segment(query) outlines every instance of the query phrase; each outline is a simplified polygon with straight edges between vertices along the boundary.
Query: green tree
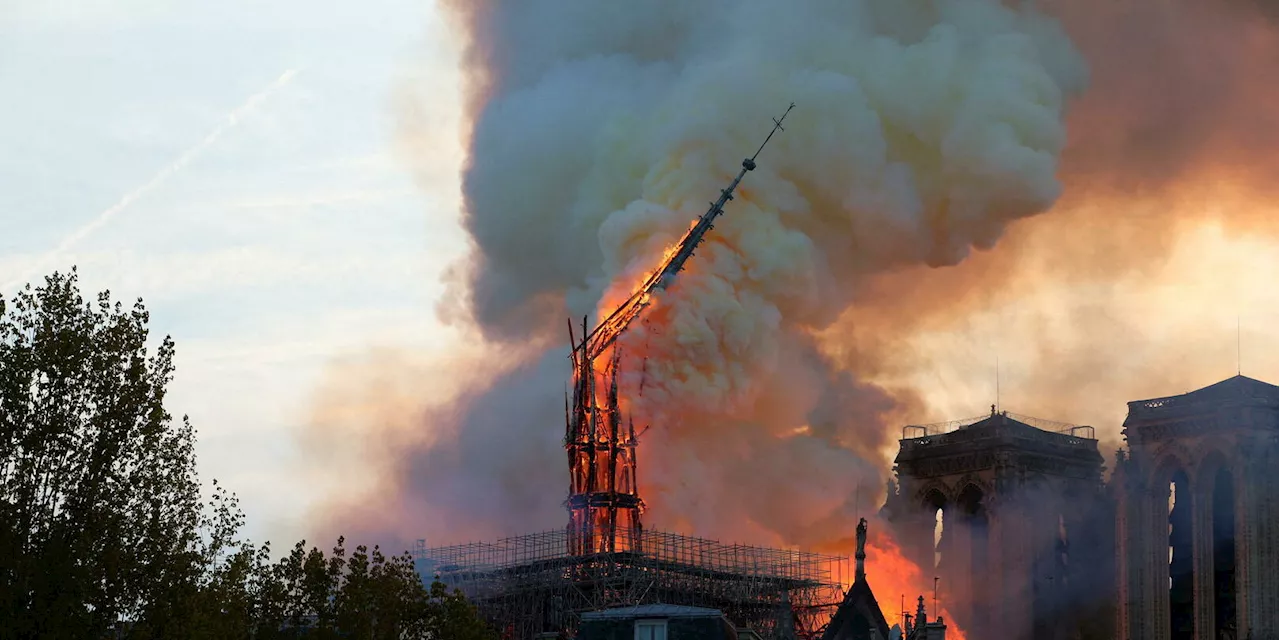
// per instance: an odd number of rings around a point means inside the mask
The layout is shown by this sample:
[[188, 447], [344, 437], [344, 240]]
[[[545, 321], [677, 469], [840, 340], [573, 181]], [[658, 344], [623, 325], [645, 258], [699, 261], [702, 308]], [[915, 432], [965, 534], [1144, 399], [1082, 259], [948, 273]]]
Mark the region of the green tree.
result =
[[208, 503], [202, 503], [195, 465], [195, 432], [185, 417], [176, 423], [164, 407], [165, 389], [173, 374], [174, 342], [167, 336], [148, 353], [148, 314], [140, 300], [127, 310], [104, 292], [91, 304], [81, 297], [74, 268], [69, 275], [49, 275], [42, 286], [24, 288], [10, 302], [0, 297], [0, 639], [55, 638], [98, 640], [116, 633], [131, 639], [320, 639], [489, 640], [496, 637], [464, 597], [437, 582], [426, 588], [408, 555], [387, 556], [377, 547], [358, 546], [349, 556], [342, 537], [329, 555], [300, 541], [287, 556], [273, 562], [270, 545], [255, 546], [238, 538], [245, 520], [235, 496], [216, 483]]
[[339, 538], [328, 559], [317, 547], [305, 552], [305, 541], [298, 543], [291, 554], [274, 566], [274, 573], [285, 595], [284, 609], [289, 611], [288, 621], [293, 630], [306, 629], [305, 637], [321, 639], [338, 638], [364, 639], [463, 640], [496, 640], [497, 635], [479, 616], [475, 607], [458, 591], [451, 592], [437, 580], [427, 589], [409, 555], [387, 556], [376, 545], [372, 550], [359, 545], [348, 556], [344, 538]]
[[444, 584], [437, 580], [430, 586], [429, 601], [422, 637], [431, 639], [476, 640], [494, 640], [498, 635], [480, 618], [476, 609], [459, 590], [450, 592]]
[[[270, 561], [270, 546], [255, 547], [250, 543], [237, 538], [245, 519], [238, 507], [238, 500], [215, 482], [213, 494], [201, 516], [200, 540], [192, 555], [195, 566], [195, 583], [188, 588], [190, 603], [181, 622], [185, 627], [181, 633], [189, 639], [246, 638], [256, 637], [260, 628], [280, 629], [280, 615], [273, 615], [269, 606], [274, 592]], [[142, 620], [133, 630], [132, 637], [170, 637], [178, 631], [157, 628], [150, 620]]]
[[190, 584], [200, 505], [193, 453], [194, 431], [185, 418], [176, 424], [163, 407], [166, 385], [172, 377], [174, 346], [167, 336], [148, 354], [148, 313], [139, 300], [130, 310], [111, 302], [107, 291], [93, 304], [81, 299], [74, 268], [70, 275], [53, 274], [37, 289], [28, 285], [9, 302], [0, 298], [0, 616], [14, 637], [100, 637], [122, 617], [164, 619], [179, 616], [188, 598], [177, 586]]

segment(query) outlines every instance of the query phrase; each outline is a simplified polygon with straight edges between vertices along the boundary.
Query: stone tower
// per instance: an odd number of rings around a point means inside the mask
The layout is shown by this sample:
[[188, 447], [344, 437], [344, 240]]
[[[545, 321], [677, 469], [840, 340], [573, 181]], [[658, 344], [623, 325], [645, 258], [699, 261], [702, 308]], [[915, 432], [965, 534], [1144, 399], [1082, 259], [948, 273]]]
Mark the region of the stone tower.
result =
[[1232, 639], [1275, 640], [1277, 633], [1277, 486], [1280, 427], [1277, 418], [1278, 387], [1240, 375], [1207, 387], [1178, 396], [1131, 402], [1123, 431], [1129, 450], [1117, 452], [1117, 466], [1112, 481], [1118, 504], [1116, 521], [1118, 582], [1117, 637], [1123, 640], [1207, 640]]
[[998, 637], [1007, 640], [1066, 640], [1109, 636], [1110, 628], [1091, 628], [1099, 617], [1110, 623], [1112, 564], [1111, 535], [1114, 525], [1101, 481], [1102, 461], [1092, 429], [998, 412], [992, 407], [990, 416], [949, 424], [905, 427], [895, 468], [900, 486], [891, 490], [884, 509], [907, 556], [938, 578], [939, 603], [969, 638]]

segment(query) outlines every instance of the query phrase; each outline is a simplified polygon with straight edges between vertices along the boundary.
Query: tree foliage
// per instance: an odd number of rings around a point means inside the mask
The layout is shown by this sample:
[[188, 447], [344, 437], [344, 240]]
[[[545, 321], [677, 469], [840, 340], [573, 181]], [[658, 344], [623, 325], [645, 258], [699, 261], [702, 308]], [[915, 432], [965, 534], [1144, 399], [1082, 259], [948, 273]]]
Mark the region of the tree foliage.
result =
[[426, 588], [407, 555], [387, 556], [377, 547], [357, 546], [349, 555], [342, 538], [329, 555], [299, 542], [287, 556], [273, 561], [270, 545], [256, 546], [237, 537], [245, 519], [234, 496], [215, 483], [211, 500], [203, 503], [195, 463], [195, 431], [185, 417], [176, 422], [164, 407], [166, 386], [173, 376], [174, 343], [167, 335], [148, 353], [148, 313], [140, 300], [127, 309], [103, 291], [92, 304], [81, 297], [74, 268], [70, 274], [53, 274], [40, 287], [27, 286], [10, 301], [0, 298], [0, 622], [0, 638], [404, 638], [474, 640], [494, 637], [463, 597], [438, 583]]
[[173, 372], [173, 343], [167, 336], [149, 357], [146, 349], [148, 315], [140, 301], [128, 310], [102, 293], [93, 305], [80, 298], [74, 271], [69, 277], [56, 274], [34, 292], [29, 285], [8, 304], [0, 301], [0, 518], [0, 608], [14, 620], [18, 636], [62, 636], [81, 629], [99, 636], [121, 617], [168, 616], [173, 593], [160, 591], [164, 585], [182, 584], [189, 576], [188, 551], [197, 539], [199, 488], [194, 469], [193, 431], [186, 419], [175, 425], [163, 406], [165, 387]]

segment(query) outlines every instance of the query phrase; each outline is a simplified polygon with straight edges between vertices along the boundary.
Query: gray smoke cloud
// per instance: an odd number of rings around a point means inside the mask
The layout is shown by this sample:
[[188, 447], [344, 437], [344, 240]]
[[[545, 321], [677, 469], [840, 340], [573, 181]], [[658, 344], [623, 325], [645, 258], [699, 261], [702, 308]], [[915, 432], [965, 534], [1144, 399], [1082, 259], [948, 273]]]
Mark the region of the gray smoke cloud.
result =
[[[865, 278], [910, 265], [956, 265], [975, 248], [992, 248], [1010, 222], [1046, 211], [1061, 192], [1055, 174], [1065, 141], [1064, 104], [1086, 84], [1085, 64], [1055, 21], [1033, 10], [974, 0], [912, 1], [869, 0], [782, 5], [761, 2], [607, 5], [554, 2], [469, 3], [458, 11], [471, 37], [467, 66], [473, 115], [469, 163], [464, 173], [465, 227], [475, 243], [471, 257], [456, 271], [446, 316], [477, 326], [490, 342], [511, 344], [557, 336], [566, 317], [607, 313], [656, 263], [760, 142], [774, 116], [793, 100], [799, 107], [677, 284], [620, 343], [627, 357], [622, 379], [628, 407], [646, 430], [640, 449], [640, 481], [653, 524], [761, 542], [797, 542], [808, 526], [878, 499], [893, 420], [919, 403], [913, 393], [876, 388], [835, 367], [812, 336], [846, 311]], [[554, 447], [532, 446], [563, 424], [559, 393], [570, 368], [545, 364], [517, 372], [534, 398], [488, 389], [485, 403], [460, 403], [452, 438], [438, 443], [418, 461], [489, 504], [521, 504], [484, 515], [508, 519], [511, 530], [528, 529], [533, 495], [562, 496], [565, 486], [539, 469], [515, 491], [495, 481], [514, 450], [518, 468], [533, 468], [535, 451], [558, 476], [565, 463]], [[463, 506], [427, 488], [422, 509], [448, 515]], [[469, 461], [471, 451], [487, 451], [484, 464], [442, 463], [440, 457]]]
[[[1210, 335], [1213, 310], [1257, 282], [1275, 295], [1275, 24], [1243, 3], [1064, 0], [1048, 6], [1090, 64], [1089, 92], [1071, 103], [1064, 131], [1062, 103], [1083, 84], [1083, 66], [1052, 19], [983, 2], [808, 3], [782, 7], [736, 2], [581, 6], [571, 3], [458, 3], [459, 28], [471, 39], [465, 67], [470, 123], [465, 216], [475, 251], [454, 272], [445, 316], [486, 336], [485, 354], [453, 363], [443, 375], [464, 393], [436, 402], [439, 379], [394, 362], [371, 362], [378, 375], [339, 370], [319, 392], [322, 413], [380, 447], [365, 457], [362, 472], [380, 479], [376, 489], [348, 501], [332, 500], [317, 517], [328, 533], [369, 536], [406, 549], [415, 536], [441, 544], [564, 526], [563, 389], [570, 373], [563, 319], [606, 308], [703, 210], [789, 100], [798, 108], [688, 271], [627, 341], [635, 413], [644, 425], [640, 478], [649, 525], [724, 539], [849, 552], [856, 516], [875, 510], [899, 425], [978, 414], [990, 398], [947, 386], [960, 376], [989, 387], [991, 350], [973, 331], [994, 308], [1013, 308], [999, 326], [1002, 366], [1022, 359], [1023, 380], [1003, 391], [1012, 411], [1098, 426], [1109, 463], [1127, 400], [1190, 390], [1230, 374], [1214, 352], [1234, 349], [1234, 317], [1219, 350]], [[872, 520], [870, 573], [878, 593], [928, 593], [932, 576], [896, 563], [887, 527]], [[1275, 322], [1251, 332], [1245, 307], [1245, 360], [1275, 379]], [[1223, 254], [1251, 254], [1254, 231], [1271, 248], [1270, 261], [1223, 261]], [[1230, 244], [1198, 227], [1218, 221]], [[959, 131], [991, 132], [974, 146]], [[350, 438], [319, 445], [346, 451]], [[1257, 304], [1274, 315], [1274, 296]], [[1105, 590], [1085, 580], [1082, 594]]]

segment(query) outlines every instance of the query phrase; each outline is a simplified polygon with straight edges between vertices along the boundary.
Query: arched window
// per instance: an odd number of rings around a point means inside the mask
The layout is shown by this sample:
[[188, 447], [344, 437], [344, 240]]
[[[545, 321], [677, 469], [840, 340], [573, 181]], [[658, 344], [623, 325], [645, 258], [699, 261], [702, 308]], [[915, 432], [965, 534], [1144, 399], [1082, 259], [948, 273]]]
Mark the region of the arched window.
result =
[[945, 548], [943, 539], [944, 533], [944, 517], [947, 510], [947, 500], [940, 491], [934, 490], [926, 494], [925, 503], [926, 510], [933, 515], [933, 535], [932, 539], [933, 561], [933, 568], [936, 575], [941, 566]]

